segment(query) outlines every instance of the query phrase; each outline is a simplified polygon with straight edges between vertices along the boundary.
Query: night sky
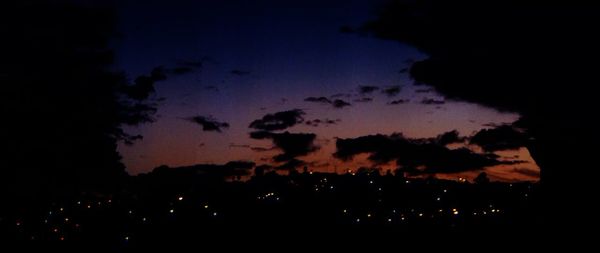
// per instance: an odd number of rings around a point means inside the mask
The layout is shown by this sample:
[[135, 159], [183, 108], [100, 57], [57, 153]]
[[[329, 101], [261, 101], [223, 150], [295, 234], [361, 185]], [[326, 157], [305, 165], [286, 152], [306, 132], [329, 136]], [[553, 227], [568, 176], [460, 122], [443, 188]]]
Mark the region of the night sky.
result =
[[[145, 136], [132, 145], [120, 144], [119, 151], [130, 174], [145, 173], [160, 165], [179, 166], [206, 163], [224, 164], [229, 161], [246, 160], [277, 166], [284, 162], [272, 160], [281, 150], [269, 139], [250, 138], [250, 133], [256, 130], [249, 127], [252, 122], [268, 114], [300, 109], [302, 119], [278, 132], [315, 133], [314, 148], [294, 158], [304, 161], [311, 170], [340, 172], [365, 166], [376, 166], [387, 169], [395, 168], [394, 163], [374, 164], [363, 153], [346, 162], [333, 156], [338, 138], [355, 138], [368, 135], [401, 133], [408, 138], [430, 138], [451, 130], [458, 130], [461, 136], [471, 136], [481, 129], [514, 122], [519, 118], [519, 114], [502, 112], [471, 103], [448, 100], [427, 86], [414, 84], [406, 71], [412, 62], [427, 57], [417, 50], [396, 41], [386, 41], [358, 33], [341, 32], [341, 27], [356, 27], [373, 18], [380, 1], [251, 1], [192, 1], [146, 2], [120, 1], [118, 29], [121, 36], [113, 42], [117, 56], [116, 68], [125, 70], [131, 80], [158, 67], [173, 69], [174, 75], [156, 84], [155, 100], [160, 101], [155, 122], [126, 130]], [[497, 152], [504, 159], [514, 159], [522, 162], [488, 167], [486, 171], [491, 179], [504, 181], [535, 180], [539, 179], [539, 171], [525, 147], [517, 150]], [[481, 171], [469, 171], [456, 174], [437, 174], [443, 178], [473, 178]], [[478, 146], [452, 143], [451, 148], [466, 146], [477, 152], [482, 152]]]

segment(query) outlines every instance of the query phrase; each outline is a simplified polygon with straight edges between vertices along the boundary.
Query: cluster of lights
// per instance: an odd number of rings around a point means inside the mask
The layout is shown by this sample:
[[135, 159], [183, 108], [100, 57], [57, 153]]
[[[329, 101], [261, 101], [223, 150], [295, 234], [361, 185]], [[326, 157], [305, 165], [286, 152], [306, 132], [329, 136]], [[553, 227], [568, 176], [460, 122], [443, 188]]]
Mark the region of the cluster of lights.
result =
[[[442, 219], [457, 216], [456, 221], [465, 216], [480, 216], [504, 214], [504, 210], [491, 205], [476, 209], [465, 209], [461, 206], [446, 206], [446, 204], [451, 203], [453, 198], [448, 192], [455, 189], [450, 186], [436, 190], [433, 195], [426, 198], [433, 204], [427, 208], [420, 207], [410, 208], [404, 207], [396, 209], [383, 210], [379, 208], [372, 209], [367, 212], [360, 210], [342, 209], [341, 212], [347, 221], [359, 223], [385, 222], [399, 224], [412, 221], [418, 222], [419, 220], [440, 218]], [[54, 239], [62, 240], [71, 239], [71, 233], [78, 229], [80, 225], [77, 216], [65, 216], [73, 211], [110, 207], [111, 199], [106, 199], [102, 201], [82, 199], [70, 203], [76, 203], [66, 206], [54, 205], [53, 209], [47, 212], [49, 217], [40, 219], [46, 226], [44, 231], [51, 233]], [[171, 196], [170, 208], [161, 209], [164, 216], [174, 215], [176, 210], [180, 210], [180, 206], [174, 203], [185, 201], [189, 196], [179, 195]], [[330, 180], [326, 177], [322, 177], [314, 187], [314, 191], [325, 192], [334, 189], [335, 180]], [[148, 220], [155, 220], [142, 216], [137, 210], [126, 209], [122, 212], [128, 214], [135, 221], [141, 221], [145, 224], [149, 224]], [[371, 190], [381, 192], [383, 191], [382, 185], [389, 189], [388, 187], [377, 179], [368, 178], [363, 181], [368, 183]], [[200, 207], [206, 209], [204, 213], [210, 217], [222, 216], [223, 211], [217, 212], [206, 203], [202, 203]], [[280, 196], [274, 192], [268, 192], [256, 197], [260, 200], [280, 200]], [[25, 231], [22, 218], [14, 223], [21, 231]], [[129, 241], [131, 235], [122, 235], [125, 241]], [[518, 195], [528, 197], [530, 193], [526, 192]], [[464, 183], [468, 181], [461, 177], [457, 180]], [[32, 240], [39, 237], [31, 235]], [[350, 174], [354, 175], [353, 171], [347, 170]], [[513, 183], [506, 186], [513, 188]], [[384, 196], [379, 192], [378, 196]], [[384, 201], [380, 197], [379, 202]], [[314, 178], [320, 177], [321, 173]], [[410, 180], [406, 180], [407, 185]], [[28, 225], [30, 220], [26, 220]], [[169, 213], [165, 214], [165, 210]]]
[[489, 208], [478, 210], [480, 211], [475, 211], [473, 212], [473, 216], [480, 216], [493, 215], [497, 215], [501, 213], [501, 212], [503, 213], [504, 212], [500, 209], [498, 208], [494, 208], [491, 204], [489, 207]]
[[256, 198], [259, 200], [274, 200], [279, 201], [280, 199], [277, 195], [276, 197], [276, 193], [272, 192], [270, 192], [264, 195], [260, 195]]

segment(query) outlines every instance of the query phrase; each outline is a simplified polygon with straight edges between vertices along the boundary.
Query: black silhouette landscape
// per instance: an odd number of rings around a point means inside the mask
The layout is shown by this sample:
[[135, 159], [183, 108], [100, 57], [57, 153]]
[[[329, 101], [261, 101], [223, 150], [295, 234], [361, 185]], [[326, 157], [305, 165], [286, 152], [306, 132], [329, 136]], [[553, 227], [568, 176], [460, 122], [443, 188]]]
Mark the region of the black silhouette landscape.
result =
[[116, 251], [142, 249], [158, 244], [217, 245], [219, 240], [263, 242], [268, 239], [290, 245], [313, 238], [352, 247], [351, 242], [341, 242], [333, 237], [363, 238], [366, 244], [392, 244], [415, 237], [432, 241], [450, 235], [456, 240], [478, 236], [528, 238], [530, 243], [549, 243], [531, 238], [552, 238], [593, 228], [595, 169], [592, 151], [597, 141], [594, 124], [599, 42], [595, 33], [600, 10], [591, 4], [499, 1], [384, 0], [378, 1], [57, 1], [8, 1], [1, 4], [0, 78], [3, 119], [1, 135], [3, 150], [0, 183], [0, 235], [3, 241], [25, 245], [80, 246], [98, 245]]

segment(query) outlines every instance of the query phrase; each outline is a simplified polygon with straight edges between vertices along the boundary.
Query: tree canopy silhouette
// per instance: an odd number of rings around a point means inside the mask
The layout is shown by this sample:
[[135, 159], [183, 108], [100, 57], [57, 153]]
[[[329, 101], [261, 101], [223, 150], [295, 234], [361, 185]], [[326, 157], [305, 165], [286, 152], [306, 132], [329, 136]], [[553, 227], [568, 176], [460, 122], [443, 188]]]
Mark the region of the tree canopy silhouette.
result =
[[505, 111], [516, 111], [523, 115], [522, 123], [536, 139], [529, 147], [536, 160], [543, 167], [542, 178], [548, 180], [555, 180], [557, 169], [571, 164], [580, 153], [565, 149], [593, 136], [588, 125], [594, 93], [589, 84], [599, 81], [594, 71], [598, 66], [596, 59], [600, 55], [597, 36], [592, 32], [600, 16], [598, 7], [563, 2], [559, 4], [552, 3], [522, 4], [515, 1], [476, 1], [472, 0], [450, 1], [413, 1], [395, 0], [382, 7], [378, 18], [364, 25], [363, 30], [377, 37], [409, 43], [430, 56], [414, 63], [410, 69], [410, 74], [417, 83], [432, 85], [438, 91], [450, 98], [470, 101], [486, 105]]
[[395, 40], [412, 45], [429, 56], [412, 64], [409, 73], [418, 84], [429, 84], [448, 98], [469, 101], [493, 107], [505, 111], [519, 112], [523, 117], [516, 125], [527, 129], [532, 139], [526, 146], [541, 169], [541, 183], [555, 201], [573, 204], [584, 203], [592, 183], [590, 177], [581, 177], [579, 171], [590, 168], [594, 162], [589, 143], [597, 143], [597, 136], [590, 121], [592, 117], [596, 93], [591, 85], [599, 82], [597, 72], [600, 54], [599, 39], [593, 31], [600, 20], [600, 9], [596, 5], [573, 1], [548, 2], [544, 1], [487, 1], [465, 0], [454, 1], [432, 0], [421, 1], [395, 0], [387, 3], [380, 11], [377, 18], [362, 27], [362, 31], [382, 39]]
[[9, 192], [23, 194], [34, 194], [49, 190], [67, 190], [103, 187], [117, 183], [126, 175], [117, 150], [117, 141], [131, 142], [142, 137], [126, 133], [121, 126], [151, 122], [156, 105], [146, 98], [153, 90], [154, 82], [163, 79], [157, 69], [149, 76], [138, 77], [132, 85], [125, 74], [112, 68], [113, 54], [108, 45], [115, 34], [115, 11], [109, 3], [82, 3], [74, 1], [10, 1], [4, 3], [0, 14], [2, 39], [0, 43], [0, 80], [2, 84], [1, 101], [4, 114], [1, 135], [3, 150], [3, 175], [0, 184]]

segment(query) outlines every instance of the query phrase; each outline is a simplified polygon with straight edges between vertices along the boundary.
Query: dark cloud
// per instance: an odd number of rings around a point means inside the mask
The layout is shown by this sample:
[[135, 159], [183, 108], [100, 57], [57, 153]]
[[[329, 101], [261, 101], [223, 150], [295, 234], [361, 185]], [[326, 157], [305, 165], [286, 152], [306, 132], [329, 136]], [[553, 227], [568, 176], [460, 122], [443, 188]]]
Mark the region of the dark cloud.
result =
[[269, 148], [259, 147], [250, 147], [251, 150], [257, 152], [263, 152], [270, 151], [276, 148], [274, 147]]
[[204, 116], [193, 116], [195, 117], [188, 118], [185, 120], [198, 124], [202, 126], [203, 131], [213, 131], [220, 132], [224, 128], [229, 128], [229, 124], [225, 122], [220, 122], [215, 119], [211, 116], [206, 117]]
[[351, 160], [355, 155], [363, 153], [369, 153], [368, 159], [376, 164], [384, 164], [395, 161], [398, 166], [416, 169], [422, 173], [449, 173], [482, 169], [486, 167], [506, 163], [497, 159], [500, 158], [493, 154], [479, 154], [465, 148], [454, 149], [450, 149], [440, 144], [435, 140], [425, 139], [415, 139], [405, 138], [402, 134], [397, 133], [390, 135], [372, 135], [346, 139], [337, 139], [335, 157], [342, 160]]
[[255, 139], [260, 139], [258, 140], [266, 139], [270, 139], [274, 133], [272, 133], [268, 131], [260, 130], [262, 131], [254, 131], [249, 133], [250, 138]]
[[273, 160], [277, 162], [281, 162], [290, 160], [298, 156], [303, 156], [315, 151], [319, 149], [319, 147], [315, 145], [314, 140], [315, 142], [316, 135], [312, 133], [291, 133], [287, 132], [281, 133], [273, 133], [266, 131], [256, 131], [250, 133], [250, 137], [254, 139], [271, 139], [274, 146], [284, 152], [273, 157]]
[[374, 100], [371, 98], [367, 97], [363, 97], [361, 98], [352, 100], [355, 102], [362, 103], [372, 102]]
[[410, 102], [410, 100], [406, 99], [397, 99], [399, 100], [394, 100], [388, 103], [390, 105], [395, 105], [404, 104]]
[[304, 99], [304, 101], [311, 102], [322, 103], [327, 104], [331, 104], [332, 102], [331, 100], [325, 97], [308, 97]]
[[124, 144], [128, 145], [129, 146], [133, 145], [137, 140], [142, 140], [143, 138], [143, 136], [141, 135], [131, 135], [129, 136], [123, 140]]
[[441, 145], [445, 145], [457, 143], [462, 143], [467, 139], [466, 137], [462, 137], [460, 136], [458, 131], [456, 130], [451, 130], [453, 131], [446, 132], [441, 134], [437, 136], [436, 141]]
[[331, 164], [327, 162], [320, 162], [315, 161], [305, 164], [309, 167], [314, 168], [326, 168], [330, 167]]
[[261, 170], [265, 171], [274, 169], [275, 168], [271, 165], [267, 164], [262, 164], [257, 166], [256, 165], [255, 170]]
[[365, 94], [369, 94], [380, 89], [379, 87], [375, 86], [359, 86], [358, 91], [359, 89], [359, 93], [364, 95]]
[[304, 121], [302, 116], [306, 113], [300, 109], [292, 109], [294, 110], [283, 111], [272, 114], [268, 114], [264, 116], [260, 119], [255, 120], [249, 124], [249, 128], [268, 131], [281, 130], [291, 127]]
[[326, 125], [324, 126], [336, 124], [342, 121], [339, 119], [334, 119], [336, 120], [325, 118], [327, 119], [315, 119], [306, 121], [305, 124], [310, 126], [317, 127], [321, 125]]
[[335, 99], [333, 102], [333, 106], [336, 108], [342, 108], [347, 106], [351, 106], [351, 104], [343, 100], [339, 99]]
[[274, 168], [277, 170], [294, 170], [300, 168], [298, 167], [306, 166], [307, 164], [307, 163], [301, 160], [297, 159], [290, 159], [283, 164], [276, 167]]
[[267, 148], [263, 147], [254, 147], [250, 145], [246, 144], [240, 144], [230, 143], [229, 146], [231, 148], [242, 148], [249, 149], [256, 152], [264, 152], [276, 149], [276, 147]]
[[505, 124], [499, 124], [491, 122], [487, 123], [481, 125], [484, 127], [495, 128], [500, 126]]
[[251, 73], [252, 72], [243, 70], [235, 69], [233, 71], [232, 69], [230, 73], [233, 75], [240, 76], [245, 76], [251, 74]]
[[415, 92], [418, 93], [429, 93], [435, 90], [432, 88], [425, 88], [423, 89], [416, 89]]
[[238, 176], [249, 175], [251, 170], [255, 167], [255, 163], [250, 161], [232, 161], [222, 165], [214, 164], [199, 164], [190, 166], [186, 166], [178, 167], [171, 168], [165, 165], [158, 167], [153, 170], [151, 174], [159, 176], [166, 176], [172, 174], [192, 176], [212, 176], [219, 177]]
[[481, 147], [486, 151], [490, 152], [502, 150], [515, 150], [526, 146], [528, 139], [527, 135], [514, 127], [510, 125], [502, 125], [495, 128], [489, 129], [483, 129], [478, 132], [470, 138], [470, 143], [477, 145]]
[[338, 94], [334, 94], [329, 97], [332, 98], [336, 98], [343, 97], [347, 97], [347, 98], [352, 96], [351, 94], [337, 93]]
[[156, 82], [166, 80], [167, 76], [166, 76], [164, 67], [161, 66], [153, 68], [150, 75], [142, 75], [137, 77], [132, 85], [126, 86], [123, 87], [123, 93], [132, 99], [137, 100], [144, 100], [148, 98], [151, 94], [155, 92], [154, 86]]
[[333, 101], [325, 97], [307, 97], [309, 98], [305, 98], [304, 101], [311, 102], [321, 103], [322, 104], [333, 105], [334, 108], [342, 108], [347, 106], [351, 106], [351, 104], [341, 99], [337, 99], [333, 100]]
[[445, 101], [443, 100], [438, 100], [430, 98], [423, 98], [423, 101], [422, 99], [421, 104], [430, 105], [438, 105], [445, 104]]
[[386, 94], [386, 95], [391, 97], [395, 96], [400, 93], [401, 89], [401, 87], [399, 86], [389, 86], [391, 87], [387, 87], [383, 89], [382, 88], [382, 93]]
[[538, 177], [540, 176], [540, 172], [539, 170], [535, 170], [524, 168], [514, 168], [513, 171], [520, 174], [532, 177]]

